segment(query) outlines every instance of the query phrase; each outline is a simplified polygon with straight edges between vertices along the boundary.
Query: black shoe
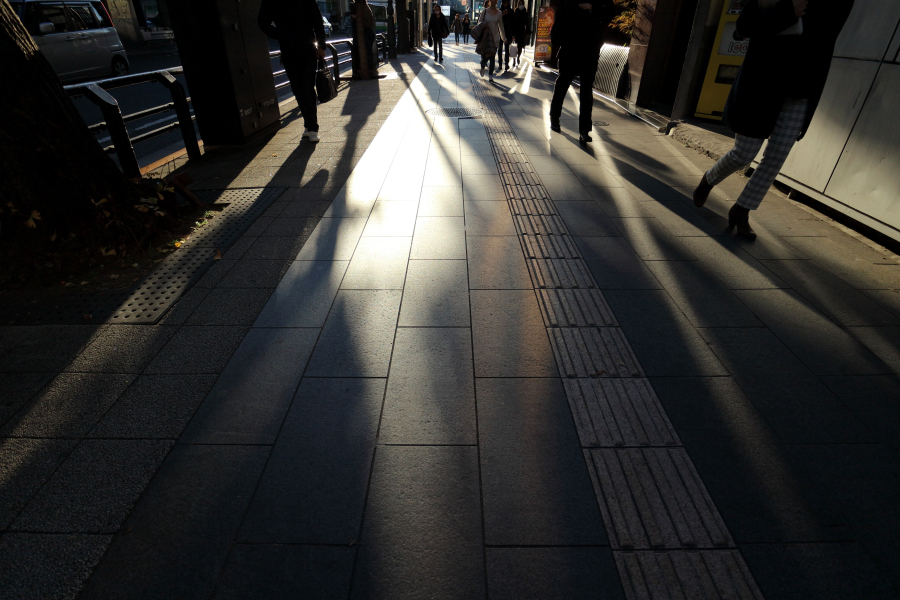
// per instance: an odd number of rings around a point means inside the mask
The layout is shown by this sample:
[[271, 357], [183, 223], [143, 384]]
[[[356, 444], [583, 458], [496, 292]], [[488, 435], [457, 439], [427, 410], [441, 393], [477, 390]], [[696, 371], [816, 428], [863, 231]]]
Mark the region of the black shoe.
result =
[[755, 240], [757, 235], [749, 225], [749, 210], [736, 204], [734, 204], [729, 211], [728, 216], [728, 227], [726, 231], [730, 231], [736, 228], [736, 236], [750, 240]]
[[589, 131], [582, 131], [581, 133], [580, 131], [579, 141], [583, 143], [591, 142], [592, 140], [591, 136]]
[[561, 133], [561, 128], [560, 124], [558, 120], [551, 119], [550, 128], [553, 131], [557, 133]]
[[695, 206], [700, 207], [704, 205], [713, 186], [707, 182], [705, 173], [693, 194], [693, 198]]

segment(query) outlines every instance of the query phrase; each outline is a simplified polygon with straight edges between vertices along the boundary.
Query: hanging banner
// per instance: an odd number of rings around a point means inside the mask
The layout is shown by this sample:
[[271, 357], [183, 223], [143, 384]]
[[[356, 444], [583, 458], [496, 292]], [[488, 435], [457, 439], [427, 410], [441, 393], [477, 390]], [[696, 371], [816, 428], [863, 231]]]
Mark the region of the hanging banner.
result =
[[555, 9], [552, 7], [540, 7], [538, 11], [538, 19], [535, 45], [534, 62], [543, 62], [549, 60], [551, 56], [551, 48], [550, 33], [555, 17]]

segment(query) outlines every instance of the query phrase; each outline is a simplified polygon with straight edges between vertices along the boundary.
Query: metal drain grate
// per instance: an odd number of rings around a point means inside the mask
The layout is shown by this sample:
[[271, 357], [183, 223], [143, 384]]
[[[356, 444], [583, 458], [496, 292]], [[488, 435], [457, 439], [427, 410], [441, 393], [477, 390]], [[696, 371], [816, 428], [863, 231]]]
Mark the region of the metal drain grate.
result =
[[604, 121], [593, 121], [593, 125], [596, 126], [609, 126], [609, 123]]
[[484, 110], [480, 108], [436, 108], [425, 111], [429, 116], [457, 118], [482, 116], [484, 114]]
[[170, 255], [132, 289], [87, 293], [74, 290], [49, 296], [40, 294], [32, 297], [10, 298], [0, 306], [0, 323], [26, 325], [104, 323], [152, 324], [212, 265], [217, 250], [226, 251], [274, 201], [286, 188], [253, 188], [226, 190], [202, 190], [194, 192], [213, 208], [222, 209], [209, 224], [177, 251]]

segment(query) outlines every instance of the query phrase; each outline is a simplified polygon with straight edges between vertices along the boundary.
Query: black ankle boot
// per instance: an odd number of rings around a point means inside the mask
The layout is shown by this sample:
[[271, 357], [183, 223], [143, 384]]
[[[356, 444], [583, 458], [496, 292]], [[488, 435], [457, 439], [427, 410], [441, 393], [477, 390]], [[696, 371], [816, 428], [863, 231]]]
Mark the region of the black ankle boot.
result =
[[736, 228], [736, 235], [751, 240], [755, 240], [757, 235], [749, 225], [749, 209], [734, 204], [729, 211], [728, 218], [729, 223], [727, 231], [730, 231]]
[[705, 173], [693, 194], [694, 205], [701, 208], [705, 203], [713, 187], [707, 180]]

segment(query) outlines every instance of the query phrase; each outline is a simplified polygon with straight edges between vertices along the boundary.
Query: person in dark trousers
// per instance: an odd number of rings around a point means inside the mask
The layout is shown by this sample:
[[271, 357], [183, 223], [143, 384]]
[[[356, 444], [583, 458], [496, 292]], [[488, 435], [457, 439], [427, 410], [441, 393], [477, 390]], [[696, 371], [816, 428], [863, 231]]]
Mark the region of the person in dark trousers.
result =
[[[514, 12], [511, 7], [510, 0], [502, 0], [501, 5], [499, 9], [502, 16], [502, 26], [504, 31], [505, 39], [499, 46], [497, 55], [498, 61], [498, 72], [502, 63], [504, 66], [504, 70], [508, 70], [510, 57], [509, 52], [513, 37], [514, 27]], [[504, 63], [504, 49], [506, 53]]]
[[470, 19], [467, 13], [462, 20], [462, 24], [463, 30], [462, 28], [463, 39], [464, 43], [468, 43], [471, 27]]
[[576, 0], [565, 0], [557, 9], [556, 19], [551, 30], [551, 43], [558, 48], [559, 75], [555, 83], [550, 109], [551, 130], [561, 132], [560, 121], [562, 107], [568, 88], [577, 76], [580, 80], [579, 134], [581, 142], [591, 142], [592, 121], [591, 117], [593, 101], [592, 86], [598, 65], [600, 51], [603, 41], [603, 31], [611, 20], [614, 8], [612, 0], [589, 0], [583, 3]]
[[456, 14], [454, 19], [452, 28], [455, 35], [455, 41], [456, 45], [459, 45], [459, 39], [462, 32], [462, 23], [459, 14]]
[[749, 165], [761, 149], [764, 139], [769, 140], [763, 158], [728, 213], [729, 230], [736, 228], [737, 236], [755, 240], [756, 234], [749, 224], [749, 211], [757, 209], [777, 176], [795, 142], [803, 137], [809, 126], [825, 86], [837, 38], [853, 7], [853, 0], [748, 0], [736, 24], [737, 35], [750, 38], [747, 54], [726, 102], [723, 120], [735, 133], [735, 145], [705, 173], [693, 195], [695, 205], [702, 208], [712, 188], [732, 173]]
[[434, 46], [434, 61], [443, 62], [443, 40], [445, 34], [449, 35], [449, 29], [446, 18], [442, 12], [440, 6], [435, 3], [427, 28], [429, 38], [433, 40]]
[[318, 60], [324, 59], [325, 35], [322, 15], [315, 0], [262, 0], [258, 20], [258, 25], [266, 35], [277, 40], [281, 49], [281, 61], [284, 67], [304, 121], [305, 130], [303, 136], [313, 142], [318, 142], [317, 103], [315, 80]]
[[524, 0], [518, 0], [518, 4], [514, 12], [513, 26], [513, 35], [517, 48], [517, 54], [513, 58], [514, 66], [518, 66], [522, 52], [529, 42], [529, 16], [525, 6]]

